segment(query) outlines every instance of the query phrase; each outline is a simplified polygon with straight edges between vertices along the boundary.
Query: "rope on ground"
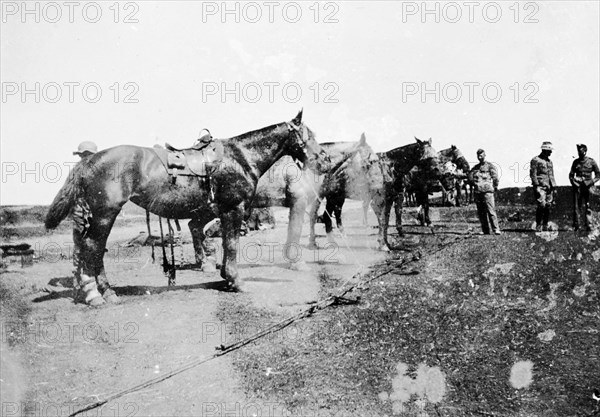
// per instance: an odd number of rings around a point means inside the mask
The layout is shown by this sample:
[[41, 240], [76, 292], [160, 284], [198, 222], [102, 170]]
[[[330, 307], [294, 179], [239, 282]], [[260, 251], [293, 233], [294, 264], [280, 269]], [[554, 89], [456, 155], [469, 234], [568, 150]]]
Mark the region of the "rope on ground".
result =
[[[412, 256], [407, 256], [402, 260], [394, 262], [393, 266], [387, 268], [367, 278], [356, 281], [345, 289], [343, 288], [349, 280], [345, 282], [338, 288], [336, 293], [329, 296], [297, 314], [289, 317], [264, 329], [245, 339], [227, 346], [222, 345], [217, 347], [218, 351], [210, 355], [205, 355], [165, 374], [148, 380], [139, 384], [107, 396], [105, 399], [97, 401], [73, 412], [69, 417], [73, 417], [85, 412], [102, 406], [108, 402], [151, 386], [224, 355], [228, 354], [249, 344], [265, 336], [285, 328], [295, 322], [313, 315], [316, 311], [323, 310], [334, 305], [348, 304], [347, 294], [358, 288], [398, 269], [422, 258], [422, 254], [418, 251]], [[468, 235], [453, 240], [440, 245], [434, 250], [426, 253], [432, 256], [458, 241], [472, 238]], [[351, 279], [360, 278], [363, 272], [359, 271], [353, 275]], [[375, 266], [382, 266], [385, 264], [378, 264]]]

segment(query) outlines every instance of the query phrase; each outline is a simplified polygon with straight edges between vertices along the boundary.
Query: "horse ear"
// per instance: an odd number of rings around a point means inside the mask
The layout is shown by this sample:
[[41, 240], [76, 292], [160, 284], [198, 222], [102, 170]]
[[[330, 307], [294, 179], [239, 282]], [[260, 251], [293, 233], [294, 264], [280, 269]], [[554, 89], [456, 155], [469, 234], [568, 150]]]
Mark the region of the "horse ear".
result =
[[457, 149], [455, 145], [451, 145], [451, 149], [454, 150], [456, 150]]
[[422, 144], [422, 141], [415, 136], [414, 138], [418, 144]]
[[303, 108], [301, 108], [301, 109], [294, 119], [291, 121], [295, 123], [294, 124], [298, 125], [302, 122]]
[[432, 138], [430, 137], [428, 141], [427, 141], [430, 146], [431, 146], [432, 142]]
[[364, 131], [361, 135], [361, 137], [359, 143], [362, 145], [366, 144], [366, 137]]

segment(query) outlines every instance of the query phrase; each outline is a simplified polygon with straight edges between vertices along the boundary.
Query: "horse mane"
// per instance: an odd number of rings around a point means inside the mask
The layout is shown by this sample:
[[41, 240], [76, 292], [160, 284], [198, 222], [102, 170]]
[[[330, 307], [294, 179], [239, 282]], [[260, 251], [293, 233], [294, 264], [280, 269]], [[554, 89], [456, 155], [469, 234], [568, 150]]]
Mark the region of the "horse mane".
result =
[[229, 141], [242, 141], [250, 138], [256, 136], [260, 135], [268, 131], [271, 131], [285, 124], [285, 121], [280, 123], [274, 124], [269, 126], [263, 127], [259, 129], [250, 131], [236, 136], [224, 139], [224, 140]]
[[[261, 136], [262, 134], [285, 126], [287, 129], [286, 122], [281, 122], [279, 123], [273, 124], [269, 126], [263, 127], [259, 129], [250, 131], [236, 136], [224, 139], [222, 140], [235, 142], [239, 141], [243, 141], [250, 138], [257, 136]], [[302, 125], [307, 131], [310, 139], [316, 139], [316, 135], [309, 127], [302, 123]]]

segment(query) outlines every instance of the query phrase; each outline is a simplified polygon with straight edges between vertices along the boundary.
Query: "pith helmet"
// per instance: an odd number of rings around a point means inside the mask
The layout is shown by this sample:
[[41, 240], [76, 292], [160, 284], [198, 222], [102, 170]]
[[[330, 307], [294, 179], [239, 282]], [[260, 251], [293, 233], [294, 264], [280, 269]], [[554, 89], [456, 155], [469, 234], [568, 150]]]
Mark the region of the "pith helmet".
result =
[[554, 149], [551, 142], [547, 141], [544, 141], [541, 146], [541, 149], [544, 150], [550, 150], [550, 151], [554, 150]]
[[584, 144], [576, 144], [577, 149], [584, 149], [582, 150], [587, 151], [587, 146]]
[[88, 141], [84, 141], [79, 144], [78, 147], [77, 151], [73, 152], [73, 155], [80, 155], [84, 153], [85, 152], [96, 153], [97, 151], [97, 146], [94, 142]]
[[209, 130], [205, 128], [200, 131], [198, 139], [195, 141], [200, 142], [207, 142], [211, 140], [212, 136]]

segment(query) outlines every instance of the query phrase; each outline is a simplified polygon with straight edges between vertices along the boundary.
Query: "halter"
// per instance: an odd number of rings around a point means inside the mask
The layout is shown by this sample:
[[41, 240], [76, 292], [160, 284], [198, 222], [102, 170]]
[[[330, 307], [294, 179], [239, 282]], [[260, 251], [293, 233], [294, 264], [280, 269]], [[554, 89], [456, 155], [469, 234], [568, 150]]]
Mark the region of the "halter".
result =
[[308, 134], [305, 127], [302, 123], [298, 126], [297, 126], [291, 122], [286, 122], [289, 132], [296, 132], [295, 138], [296, 136], [296, 144], [302, 149], [306, 147], [306, 143], [309, 139]]

